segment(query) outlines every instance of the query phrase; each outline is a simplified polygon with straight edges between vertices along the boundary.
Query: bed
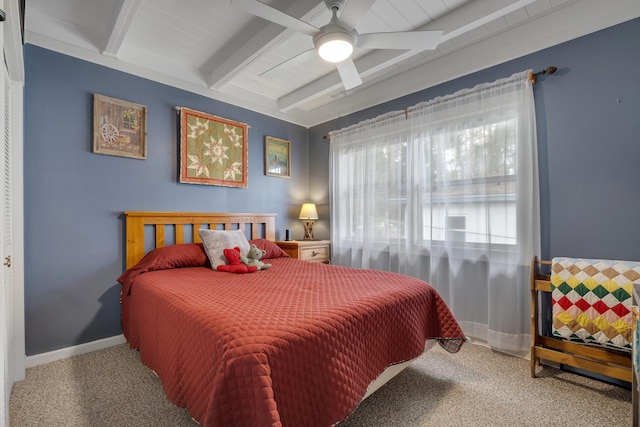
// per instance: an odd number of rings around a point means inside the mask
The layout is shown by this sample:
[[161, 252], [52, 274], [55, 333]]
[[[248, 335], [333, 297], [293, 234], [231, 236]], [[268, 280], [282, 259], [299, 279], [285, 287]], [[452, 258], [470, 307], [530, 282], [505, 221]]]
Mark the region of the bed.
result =
[[[126, 220], [126, 270], [120, 278], [123, 332], [130, 346], [140, 351], [141, 361], [160, 377], [166, 395], [171, 402], [188, 410], [193, 418], [204, 426], [331, 426], [347, 418], [367, 394], [372, 392], [409, 361], [421, 355], [428, 343], [437, 343], [450, 352], [457, 352], [467, 339], [441, 297], [425, 282], [399, 274], [312, 263], [291, 258], [275, 245], [275, 214], [136, 212], [124, 212]], [[236, 274], [214, 271], [215, 259], [209, 252], [210, 243], [200, 238], [221, 232], [226, 236], [240, 232], [252, 243], [269, 252], [261, 260], [272, 265], [270, 269], [249, 274]]]

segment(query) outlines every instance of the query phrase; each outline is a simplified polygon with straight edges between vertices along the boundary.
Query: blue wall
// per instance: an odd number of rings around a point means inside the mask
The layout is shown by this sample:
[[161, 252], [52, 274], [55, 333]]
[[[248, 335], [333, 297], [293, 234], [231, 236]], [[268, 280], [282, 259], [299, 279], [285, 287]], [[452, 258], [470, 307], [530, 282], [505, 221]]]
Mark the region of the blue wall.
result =
[[[302, 127], [134, 76], [33, 46], [27, 45], [25, 49], [26, 82], [25, 87], [24, 198], [25, 204], [25, 319], [27, 356], [120, 334], [119, 284], [115, 281], [124, 268], [123, 227], [122, 211], [127, 210], [246, 212], [276, 212], [277, 238], [283, 238], [284, 229], [291, 228], [301, 236], [303, 230], [295, 214], [308, 195], [308, 153], [307, 130]], [[249, 165], [248, 188], [243, 189], [178, 183], [178, 138], [175, 106], [184, 106], [249, 124]], [[147, 160], [92, 154], [92, 117], [94, 92], [146, 105], [148, 109], [147, 138]], [[291, 141], [292, 172], [290, 179], [264, 176], [264, 135], [280, 137]]]
[[[546, 258], [556, 256], [640, 260], [640, 77], [640, 18], [619, 25], [392, 101], [311, 128], [309, 134], [310, 159], [329, 159], [329, 143], [322, 138], [330, 132], [390, 111], [398, 110], [484, 82], [490, 82], [527, 69], [539, 71], [553, 65], [560, 69], [554, 75], [542, 76], [534, 87], [537, 122], [541, 195], [542, 256]], [[328, 207], [328, 193], [322, 191], [322, 186], [328, 186], [329, 171], [321, 160], [309, 164], [310, 176], [314, 177], [310, 185], [310, 196], [318, 195], [317, 204]]]
[[[640, 18], [629, 22], [311, 128], [310, 130], [197, 95], [32, 46], [25, 46], [25, 302], [27, 355], [31, 355], [120, 334], [119, 287], [115, 280], [124, 267], [122, 210], [276, 212], [279, 239], [286, 227], [302, 233], [300, 223], [296, 218], [300, 204], [308, 199], [317, 203], [321, 220], [313, 227], [318, 238], [329, 237], [329, 143], [321, 138], [332, 130], [481, 83], [492, 81], [529, 68], [539, 71], [553, 64], [560, 69], [555, 75], [542, 77], [535, 88], [541, 187], [542, 257], [565, 256], [640, 260], [640, 79], [636, 78], [640, 67]], [[239, 189], [181, 184], [177, 182], [177, 135], [176, 104], [249, 123], [249, 188]], [[139, 160], [92, 154], [92, 93], [128, 100], [148, 106], [148, 160]], [[292, 140], [292, 179], [270, 178], [263, 175], [263, 139], [266, 134]]]

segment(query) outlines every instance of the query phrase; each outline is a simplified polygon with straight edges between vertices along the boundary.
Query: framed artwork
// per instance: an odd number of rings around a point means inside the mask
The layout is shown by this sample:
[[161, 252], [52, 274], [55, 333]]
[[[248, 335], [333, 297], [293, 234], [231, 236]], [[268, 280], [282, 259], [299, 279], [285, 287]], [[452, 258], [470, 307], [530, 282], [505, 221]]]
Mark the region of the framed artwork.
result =
[[146, 159], [146, 126], [147, 110], [146, 106], [94, 93], [93, 141], [93, 152], [96, 153], [140, 159]]
[[248, 135], [248, 125], [234, 121], [183, 107], [179, 107], [180, 115], [180, 182], [186, 183], [235, 187], [247, 187]]
[[290, 178], [290, 142], [286, 140], [269, 136], [265, 136], [265, 175], [269, 176], [273, 176], [286, 178]]

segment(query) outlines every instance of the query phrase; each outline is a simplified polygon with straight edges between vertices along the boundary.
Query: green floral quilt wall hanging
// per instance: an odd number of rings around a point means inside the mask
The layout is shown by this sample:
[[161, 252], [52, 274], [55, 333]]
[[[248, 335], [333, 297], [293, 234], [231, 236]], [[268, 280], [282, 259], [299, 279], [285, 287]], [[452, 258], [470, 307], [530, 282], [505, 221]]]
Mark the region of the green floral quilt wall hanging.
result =
[[248, 125], [190, 109], [180, 106], [180, 182], [187, 183], [236, 187], [247, 187], [248, 131]]

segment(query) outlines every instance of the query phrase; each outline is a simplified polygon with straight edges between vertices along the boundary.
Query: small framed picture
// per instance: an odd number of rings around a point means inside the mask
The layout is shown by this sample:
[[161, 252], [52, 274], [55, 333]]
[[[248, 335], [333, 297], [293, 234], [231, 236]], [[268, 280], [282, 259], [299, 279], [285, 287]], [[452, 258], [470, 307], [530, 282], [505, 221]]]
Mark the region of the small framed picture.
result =
[[97, 94], [94, 94], [93, 141], [93, 152], [96, 153], [140, 159], [146, 159], [146, 124], [147, 110], [146, 106]]
[[290, 178], [290, 142], [286, 140], [269, 136], [265, 136], [265, 175], [286, 178]]

